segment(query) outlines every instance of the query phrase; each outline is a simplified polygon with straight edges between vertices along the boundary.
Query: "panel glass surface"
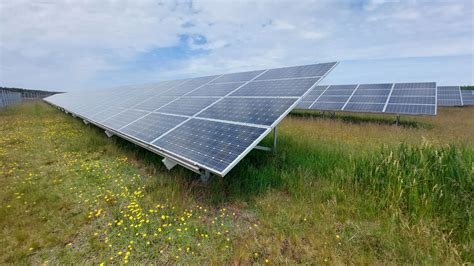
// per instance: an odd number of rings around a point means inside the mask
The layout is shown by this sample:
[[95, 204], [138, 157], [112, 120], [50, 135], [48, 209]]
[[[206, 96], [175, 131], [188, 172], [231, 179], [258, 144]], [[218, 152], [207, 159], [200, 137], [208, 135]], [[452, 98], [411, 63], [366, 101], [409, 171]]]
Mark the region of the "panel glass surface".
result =
[[205, 77], [201, 77], [192, 79], [188, 81], [174, 87], [170, 90], [163, 93], [162, 95], [165, 96], [180, 96], [184, 95], [201, 86], [209, 82], [218, 77], [219, 76], [207, 76]]
[[394, 89], [400, 89], [407, 88], [409, 89], [414, 88], [412, 89], [419, 88], [436, 88], [436, 83], [434, 82], [418, 82], [416, 83], [396, 83], [394, 87]]
[[381, 103], [385, 104], [386, 100], [387, 100], [387, 96], [356, 96], [354, 95], [350, 100], [349, 102], [358, 103]]
[[277, 96], [299, 97], [305, 93], [308, 90], [320, 79], [318, 78], [303, 78], [301, 79], [273, 80], [259, 81], [253, 81], [249, 83], [238, 89], [238, 90], [231, 94], [231, 96], [272, 96], [279, 97]]
[[152, 144], [161, 149], [164, 149], [178, 156], [183, 157], [217, 172], [222, 172], [230, 165], [254, 142], [266, 131], [266, 129], [254, 127], [196, 119], [191, 119], [169, 133], [152, 143]]
[[195, 90], [190, 93], [186, 95], [188, 96], [224, 96], [230, 93], [231, 92], [244, 84], [244, 82], [235, 82], [231, 83], [226, 83], [208, 84], [201, 87], [196, 90]]
[[320, 102], [316, 101], [310, 108], [310, 109], [315, 110], [319, 110], [323, 111], [325, 110], [336, 111], [340, 111], [345, 104], [346, 103], [332, 103]]
[[418, 97], [412, 96], [414, 97], [408, 96], [403, 96], [401, 97], [393, 96], [393, 94], [389, 101], [389, 103], [393, 103], [412, 104], [432, 104], [432, 105], [436, 104], [436, 101], [435, 97]]
[[432, 89], [399, 89], [395, 90], [395, 88], [392, 92], [392, 96], [431, 96], [435, 97], [436, 95], [436, 89], [434, 88]]
[[462, 100], [464, 105], [474, 105], [474, 90], [461, 90]]
[[173, 114], [190, 116], [194, 115], [200, 111], [214, 102], [218, 100], [218, 98], [197, 98], [185, 97], [176, 100], [169, 104], [157, 110], [156, 112], [160, 112]]
[[393, 84], [391, 83], [382, 83], [380, 84], [360, 84], [358, 88], [358, 90], [391, 90]]
[[213, 81], [212, 83], [218, 83], [237, 82], [243, 82], [251, 80], [257, 76], [265, 70], [258, 70], [256, 71], [243, 72], [237, 73], [225, 74]]
[[309, 94], [303, 98], [303, 101], [310, 101], [312, 102], [316, 100], [322, 93], [323, 92], [318, 92], [318, 94]]
[[316, 88], [315, 88], [310, 91], [309, 91], [307, 95], [321, 95], [326, 89], [327, 88], [322, 88], [318, 87]]
[[462, 106], [462, 103], [460, 98], [458, 99], [450, 99], [442, 98], [444, 99], [438, 98], [438, 106]]
[[183, 117], [167, 115], [154, 113], [151, 113], [140, 119], [121, 129], [120, 132], [129, 135], [145, 142], [150, 142], [154, 140], [160, 136], [173, 128], [187, 119], [188, 118]]
[[384, 90], [366, 89], [357, 89], [355, 93], [354, 92], [354, 96], [384, 96], [388, 97], [388, 94], [389, 96], [391, 90]]
[[153, 97], [133, 107], [135, 109], [150, 111], [152, 111], [156, 110], [165, 105], [177, 99], [177, 97], [176, 97], [156, 96], [158, 97]]
[[437, 87], [438, 99], [438, 106], [462, 106], [461, 94], [460, 87], [458, 86], [439, 86]]
[[147, 112], [132, 110], [127, 110], [125, 111], [107, 119], [100, 123], [104, 125], [115, 130], [118, 130], [124, 126], [130, 123], [147, 114]]
[[322, 77], [327, 73], [334, 67], [336, 63], [332, 62], [333, 63], [328, 63], [309, 65], [292, 67], [288, 67], [273, 69], [267, 71], [257, 78], [257, 80], [278, 79], [290, 78], [309, 77]]
[[434, 105], [417, 105], [411, 104], [413, 105], [392, 104], [388, 104], [386, 109], [385, 111], [386, 113], [403, 114], [411, 114], [411, 115], [415, 114], [426, 115], [434, 115], [436, 111], [436, 106]]
[[113, 107], [108, 107], [110, 108], [106, 108], [106, 109], [96, 113], [96, 114], [90, 116], [90, 118], [93, 122], [94, 121], [100, 122], [109, 118], [124, 110], [123, 108]]
[[246, 123], [270, 126], [295, 103], [298, 99], [288, 98], [224, 98], [224, 99], [215, 104], [197, 116], [200, 117]]
[[146, 100], [150, 98], [150, 96], [146, 95], [136, 95], [138, 96], [131, 97], [123, 101], [118, 104], [119, 107], [130, 108], [135, 105], [145, 101]]
[[353, 103], [349, 102], [344, 108], [344, 111], [363, 112], [383, 112], [383, 111], [385, 104], [365, 103]]
[[295, 109], [308, 109], [311, 105], [314, 102], [312, 101], [302, 101], [300, 102], [299, 102], [297, 106], [296, 105]]

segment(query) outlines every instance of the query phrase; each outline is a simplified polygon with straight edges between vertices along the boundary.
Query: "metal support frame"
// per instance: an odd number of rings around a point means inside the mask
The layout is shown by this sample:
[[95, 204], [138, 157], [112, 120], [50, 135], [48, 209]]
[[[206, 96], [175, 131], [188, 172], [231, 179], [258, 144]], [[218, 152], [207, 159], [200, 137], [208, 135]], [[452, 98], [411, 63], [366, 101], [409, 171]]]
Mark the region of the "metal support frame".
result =
[[400, 116], [398, 113], [396, 116], [396, 125], [398, 126], [400, 122]]
[[277, 143], [277, 131], [275, 126], [273, 129], [273, 147], [269, 147], [261, 146], [258, 145], [254, 147], [254, 149], [266, 151], [270, 152], [271, 151], [275, 152], [276, 151]]
[[207, 170], [205, 170], [201, 173], [200, 178], [201, 182], [206, 183], [208, 182], [211, 177], [211, 173]]
[[113, 133], [107, 130], [104, 131], [108, 138], [109, 136], [109, 138], [112, 137], [114, 134]]
[[83, 122], [83, 123], [87, 125], [88, 124], [90, 123], [88, 121], [84, 119]]
[[164, 157], [164, 159], [162, 161], [165, 166], [168, 170], [170, 170], [176, 166], [177, 164], [177, 162], [167, 157]]

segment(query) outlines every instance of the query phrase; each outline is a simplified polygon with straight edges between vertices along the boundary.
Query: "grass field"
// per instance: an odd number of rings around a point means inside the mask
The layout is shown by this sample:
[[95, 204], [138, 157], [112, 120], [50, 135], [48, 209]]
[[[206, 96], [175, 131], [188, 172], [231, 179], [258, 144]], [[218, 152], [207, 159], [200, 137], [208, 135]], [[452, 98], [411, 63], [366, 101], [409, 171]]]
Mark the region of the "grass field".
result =
[[[278, 126], [278, 151], [274, 154], [254, 150], [224, 178], [215, 178], [207, 185], [201, 184], [193, 173], [178, 167], [169, 172], [162, 166], [160, 157], [118, 138], [107, 138], [102, 130], [73, 118], [41, 102], [34, 102], [0, 109], [0, 263], [95, 263], [267, 264], [387, 264], [456, 264], [474, 261], [473, 191], [474, 153], [474, 108], [440, 108], [438, 117], [402, 118], [402, 126], [391, 125], [391, 117], [344, 114], [328, 117], [298, 111], [287, 118]], [[272, 141], [269, 137], [263, 143], [269, 146]]]

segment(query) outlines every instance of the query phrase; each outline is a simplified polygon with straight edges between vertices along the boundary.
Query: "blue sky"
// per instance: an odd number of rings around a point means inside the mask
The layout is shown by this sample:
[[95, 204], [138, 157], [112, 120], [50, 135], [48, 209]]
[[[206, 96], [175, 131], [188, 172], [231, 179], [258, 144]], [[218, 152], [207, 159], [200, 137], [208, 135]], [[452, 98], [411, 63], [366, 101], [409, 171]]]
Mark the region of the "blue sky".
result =
[[9, 86], [68, 91], [89, 90], [120, 85], [258, 69], [332, 61], [342, 62], [321, 84], [335, 84], [406, 81], [435, 81], [442, 85], [474, 84], [474, 14], [472, 1], [400, 1], [368, 0], [346, 1], [339, 0], [297, 1], [147, 1], [97, 1], [8, 0], [0, 2], [0, 86]]

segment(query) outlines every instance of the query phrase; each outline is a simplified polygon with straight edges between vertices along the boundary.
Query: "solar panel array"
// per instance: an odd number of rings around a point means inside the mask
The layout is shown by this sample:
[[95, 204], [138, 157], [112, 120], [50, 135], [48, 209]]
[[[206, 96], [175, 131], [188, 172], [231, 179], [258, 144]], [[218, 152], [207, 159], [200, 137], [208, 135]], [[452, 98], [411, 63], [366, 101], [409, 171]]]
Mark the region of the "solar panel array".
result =
[[435, 82], [425, 82], [421, 83], [396, 83], [345, 85], [337, 85], [317, 86], [306, 95], [295, 109], [306, 109], [330, 111], [366, 112], [414, 115], [436, 115], [437, 107], [437, 94]]
[[462, 106], [463, 104], [461, 96], [461, 93], [460, 86], [439, 86], [437, 87], [438, 97], [438, 106]]
[[21, 93], [17, 92], [15, 92], [5, 89], [0, 89], [0, 108], [5, 106], [20, 102], [22, 101]]
[[296, 105], [298, 101], [337, 64], [335, 63], [318, 64], [202, 77], [184, 80], [176, 80], [136, 86], [126, 86], [93, 93], [65, 93], [48, 97], [46, 101], [118, 135], [130, 140], [196, 171], [206, 170], [218, 175], [223, 176], [266, 136]]
[[462, 101], [463, 105], [474, 105], [474, 90], [461, 90]]

